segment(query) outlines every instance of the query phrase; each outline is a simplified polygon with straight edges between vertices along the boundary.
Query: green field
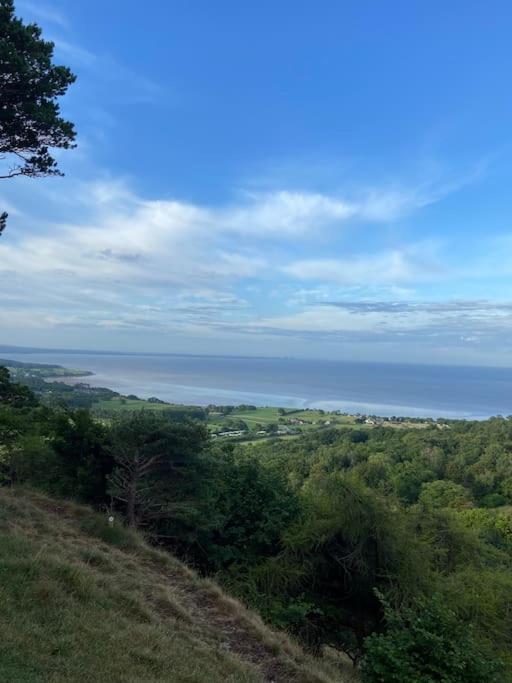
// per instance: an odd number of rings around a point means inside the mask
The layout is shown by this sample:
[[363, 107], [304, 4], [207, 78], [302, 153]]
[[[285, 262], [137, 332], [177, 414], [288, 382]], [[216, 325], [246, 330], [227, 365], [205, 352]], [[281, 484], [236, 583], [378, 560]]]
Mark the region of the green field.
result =
[[[246, 424], [249, 431], [246, 438], [259, 442], [270, 438], [291, 439], [308, 432], [329, 427], [351, 427], [360, 426], [355, 423], [355, 418], [348, 416], [343, 416], [316, 410], [302, 410], [284, 409], [276, 407], [261, 407], [249, 410], [245, 408], [235, 409], [227, 415], [216, 413], [210, 413], [208, 419], [208, 425], [212, 433], [230, 429], [232, 424], [241, 420]], [[291, 434], [270, 434], [266, 436], [260, 435], [256, 436], [256, 432], [263, 430], [271, 424], [277, 425], [279, 429], [287, 428], [296, 432]]]
[[230, 414], [226, 415], [215, 413], [209, 413], [208, 418], [208, 425], [213, 431], [225, 429], [230, 420], [241, 420], [247, 424], [249, 430], [253, 431], [257, 430], [258, 425], [264, 427], [269, 424], [278, 423], [278, 408], [266, 407], [250, 410], [242, 410], [234, 409]]
[[131, 399], [120, 396], [105, 400], [99, 401], [92, 406], [92, 413], [106, 412], [114, 414], [127, 411], [144, 410], [160, 411], [165, 410], [172, 410], [172, 404], [168, 404], [152, 403], [142, 399]]
[[280, 414], [280, 408], [276, 407], [262, 407], [255, 410], [243, 411], [234, 410], [230, 417], [241, 419], [248, 423], [249, 425], [258, 423], [263, 425], [273, 423], [288, 424], [289, 421], [300, 420], [304, 422], [303, 427], [319, 427], [329, 420], [333, 426], [336, 424], [354, 424], [354, 418], [351, 416], [342, 416], [315, 410], [285, 410], [285, 414]]

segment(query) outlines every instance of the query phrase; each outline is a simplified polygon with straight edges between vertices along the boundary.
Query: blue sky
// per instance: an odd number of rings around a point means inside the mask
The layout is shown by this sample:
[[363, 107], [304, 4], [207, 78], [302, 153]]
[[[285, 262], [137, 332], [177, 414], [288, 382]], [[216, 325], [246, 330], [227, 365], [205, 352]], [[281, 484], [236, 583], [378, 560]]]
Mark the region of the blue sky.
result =
[[18, 14], [38, 22], [56, 45], [56, 61], [70, 65], [79, 78], [62, 103], [63, 112], [78, 125], [78, 149], [58, 155], [66, 178], [1, 181], [0, 204], [11, 212], [8, 229], [0, 241], [0, 342], [21, 345], [141, 351], [276, 355], [409, 362], [512, 365], [512, 47], [512, 8], [508, 2], [377, 2], [192, 0], [139, 2], [132, 0], [17, 0]]

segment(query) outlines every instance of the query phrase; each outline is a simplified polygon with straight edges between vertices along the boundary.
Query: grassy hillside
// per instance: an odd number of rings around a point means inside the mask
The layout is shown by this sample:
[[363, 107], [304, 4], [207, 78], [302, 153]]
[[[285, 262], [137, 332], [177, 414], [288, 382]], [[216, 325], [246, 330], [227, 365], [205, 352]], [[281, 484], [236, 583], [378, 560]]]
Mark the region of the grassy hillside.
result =
[[110, 527], [104, 517], [74, 504], [57, 502], [33, 492], [0, 489], [0, 680], [12, 682], [145, 682], [228, 682], [289, 681], [319, 683], [351, 681], [349, 670], [345, 673], [309, 658], [283, 635], [271, 631], [253, 614], [225, 595], [213, 583], [202, 580], [171, 556], [147, 546], [140, 536], [119, 526]]

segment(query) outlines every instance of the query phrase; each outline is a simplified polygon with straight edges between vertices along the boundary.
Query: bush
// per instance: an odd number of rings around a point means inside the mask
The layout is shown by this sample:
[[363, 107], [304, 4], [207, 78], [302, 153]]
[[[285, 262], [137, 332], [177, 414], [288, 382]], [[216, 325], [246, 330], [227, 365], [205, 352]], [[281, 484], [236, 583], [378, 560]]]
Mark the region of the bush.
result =
[[471, 494], [465, 487], [449, 480], [437, 480], [422, 484], [418, 502], [426, 508], [434, 509], [446, 507], [455, 508], [461, 508], [468, 507], [471, 503]]
[[480, 501], [480, 505], [483, 507], [488, 508], [500, 507], [506, 505], [508, 501], [506, 497], [498, 493], [490, 493], [482, 498]]
[[58, 476], [58, 466], [57, 457], [47, 440], [43, 437], [35, 435], [23, 435], [8, 449], [3, 461], [6, 483], [30, 483], [31, 485], [46, 491], [51, 491], [52, 485]]
[[448, 609], [439, 597], [418, 599], [413, 607], [397, 611], [383, 601], [385, 613], [385, 633], [370, 635], [365, 642], [365, 654], [362, 667], [363, 679], [366, 683], [478, 683], [498, 683], [502, 663], [492, 658], [475, 636], [472, 628], [458, 619], [455, 613]]

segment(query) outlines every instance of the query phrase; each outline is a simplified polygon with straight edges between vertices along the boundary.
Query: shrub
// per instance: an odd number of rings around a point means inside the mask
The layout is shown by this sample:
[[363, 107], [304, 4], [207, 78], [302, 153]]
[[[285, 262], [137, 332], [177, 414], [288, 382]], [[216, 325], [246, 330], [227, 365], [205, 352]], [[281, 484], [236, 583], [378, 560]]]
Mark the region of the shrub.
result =
[[506, 497], [501, 494], [497, 493], [491, 493], [486, 495], [480, 500], [480, 504], [482, 507], [489, 508], [500, 507], [506, 505], [508, 501]]
[[449, 480], [437, 480], [422, 484], [419, 499], [419, 503], [426, 508], [441, 508], [445, 507], [458, 508], [463, 508], [468, 506], [471, 502], [471, 494], [465, 487]]
[[49, 491], [58, 474], [58, 466], [56, 454], [46, 438], [35, 435], [24, 435], [19, 437], [7, 452], [7, 456], [4, 460], [8, 473], [7, 480], [11, 483], [29, 483], [38, 488]]
[[458, 619], [455, 613], [445, 606], [440, 597], [418, 599], [412, 608], [395, 610], [383, 601], [385, 613], [385, 633], [370, 635], [365, 642], [365, 655], [362, 666], [363, 680], [367, 683], [459, 683], [498, 683], [501, 663], [490, 656], [485, 647], [476, 637], [472, 628]]

